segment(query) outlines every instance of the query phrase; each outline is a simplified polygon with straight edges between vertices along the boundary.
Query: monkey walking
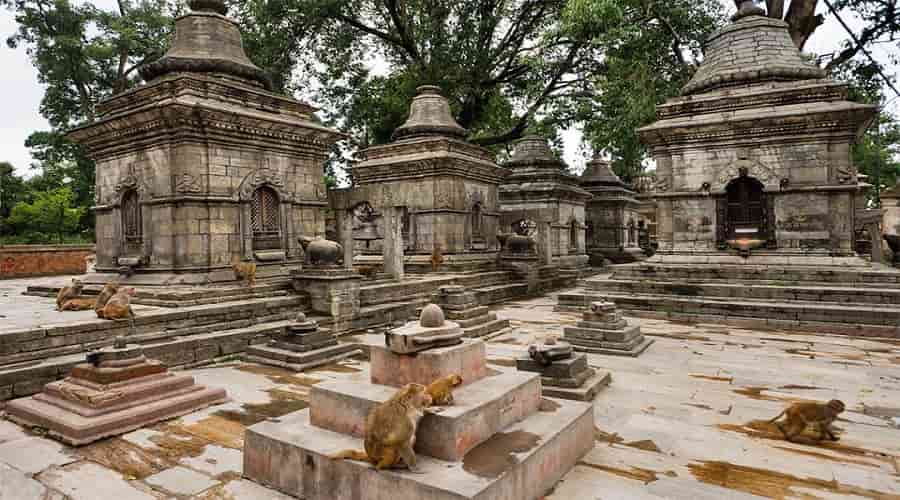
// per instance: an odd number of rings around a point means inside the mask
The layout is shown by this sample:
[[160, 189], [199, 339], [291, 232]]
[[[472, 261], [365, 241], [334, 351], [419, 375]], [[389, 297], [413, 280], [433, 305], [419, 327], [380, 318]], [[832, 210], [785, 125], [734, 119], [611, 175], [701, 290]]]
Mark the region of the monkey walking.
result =
[[249, 288], [255, 285], [257, 268], [256, 263], [252, 262], [246, 262], [234, 261], [232, 266], [237, 280], [243, 280]]
[[[788, 441], [792, 441], [804, 431], [809, 425], [815, 425], [819, 432], [819, 442], [827, 437], [835, 442], [839, 439], [834, 433], [831, 425], [845, 409], [844, 403], [839, 400], [832, 400], [825, 404], [815, 403], [795, 403], [785, 409], [768, 423], [775, 423]], [[784, 423], [776, 422], [782, 416], [786, 417]]]
[[449, 406], [453, 405], [454, 401], [452, 390], [462, 384], [463, 380], [461, 376], [457, 374], [452, 374], [436, 380], [427, 386], [426, 390], [432, 401], [431, 405], [440, 406]]
[[389, 400], [374, 407], [367, 417], [364, 443], [365, 451], [353, 450], [345, 450], [328, 456], [332, 459], [350, 459], [368, 462], [375, 466], [376, 470], [397, 467], [403, 464], [412, 472], [419, 472], [414, 447], [417, 427], [424, 414], [424, 408], [431, 405], [431, 399], [423, 385], [417, 384], [408, 384], [402, 388]]
[[83, 290], [83, 282], [73, 277], [70, 285], [64, 287], [57, 293], [56, 302], [57, 310], [62, 311], [65, 303], [80, 296]]
[[98, 317], [99, 318], [104, 319], [103, 310], [107, 303], [119, 290], [119, 284], [116, 282], [110, 282], [105, 285], [95, 301], [94, 309]]

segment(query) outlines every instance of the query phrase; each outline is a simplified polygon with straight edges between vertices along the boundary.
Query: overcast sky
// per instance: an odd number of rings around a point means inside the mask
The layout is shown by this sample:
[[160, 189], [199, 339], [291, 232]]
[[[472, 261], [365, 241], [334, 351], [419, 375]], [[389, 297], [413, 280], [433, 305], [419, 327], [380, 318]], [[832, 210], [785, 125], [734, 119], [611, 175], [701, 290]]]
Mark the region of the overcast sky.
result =
[[[35, 130], [48, 129], [48, 124], [39, 114], [40, 101], [43, 95], [43, 87], [37, 80], [37, 74], [30, 62], [24, 48], [13, 50], [6, 47], [4, 43], [0, 48], [0, 88], [2, 92], [4, 105], [0, 115], [0, 161], [9, 161], [21, 172], [26, 175], [32, 160], [24, 142], [28, 135]], [[834, 52], [848, 37], [837, 21], [829, 15], [826, 24], [817, 30], [807, 47], [806, 51], [818, 54]], [[565, 160], [578, 170], [586, 163], [580, 146], [581, 136], [577, 129], [564, 133], [565, 147]], [[0, 10], [0, 35], [3, 41], [17, 29], [13, 14], [6, 10]], [[886, 61], [892, 55], [896, 56], [900, 51], [895, 44], [881, 44], [872, 49], [879, 60]], [[849, 13], [844, 13], [845, 20], [858, 32], [862, 24]], [[114, 9], [116, 0], [92, 0], [98, 7]], [[721, 0], [732, 12], [734, 8], [733, 0]], [[897, 67], [890, 67], [890, 76], [897, 72]], [[819, 8], [825, 10], [824, 4]]]

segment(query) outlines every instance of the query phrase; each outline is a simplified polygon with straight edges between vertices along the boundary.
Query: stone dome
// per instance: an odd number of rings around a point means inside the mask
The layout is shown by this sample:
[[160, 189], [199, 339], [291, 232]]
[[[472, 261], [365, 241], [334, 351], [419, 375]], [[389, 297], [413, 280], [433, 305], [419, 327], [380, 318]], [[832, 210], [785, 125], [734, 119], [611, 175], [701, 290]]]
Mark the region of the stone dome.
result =
[[795, 81], [826, 78], [824, 70], [808, 60], [804, 59], [790, 37], [788, 24], [781, 20], [767, 17], [764, 11], [749, 2], [744, 2], [733, 23], [714, 34], [707, 42], [704, 59], [694, 76], [682, 90], [682, 94], [686, 96], [721, 89], [775, 81]]
[[430, 304], [423, 309], [420, 318], [420, 326], [426, 328], [438, 328], [444, 326], [445, 322], [445, 316], [443, 310], [437, 304]]
[[393, 140], [426, 136], [450, 136], [464, 139], [469, 132], [457, 123], [451, 112], [449, 102], [440, 92], [440, 87], [434, 86], [421, 86], [416, 89], [417, 94], [411, 103], [409, 119], [393, 133]]

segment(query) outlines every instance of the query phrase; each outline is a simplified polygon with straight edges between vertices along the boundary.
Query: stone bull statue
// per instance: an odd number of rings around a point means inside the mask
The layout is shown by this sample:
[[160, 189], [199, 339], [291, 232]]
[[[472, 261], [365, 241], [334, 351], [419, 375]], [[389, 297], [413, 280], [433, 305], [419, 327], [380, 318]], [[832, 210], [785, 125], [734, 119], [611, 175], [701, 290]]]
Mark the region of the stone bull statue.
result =
[[314, 238], [305, 236], [301, 236], [298, 240], [305, 253], [307, 263], [314, 266], [329, 266], [338, 265], [343, 262], [343, 246], [333, 241], [320, 238]]

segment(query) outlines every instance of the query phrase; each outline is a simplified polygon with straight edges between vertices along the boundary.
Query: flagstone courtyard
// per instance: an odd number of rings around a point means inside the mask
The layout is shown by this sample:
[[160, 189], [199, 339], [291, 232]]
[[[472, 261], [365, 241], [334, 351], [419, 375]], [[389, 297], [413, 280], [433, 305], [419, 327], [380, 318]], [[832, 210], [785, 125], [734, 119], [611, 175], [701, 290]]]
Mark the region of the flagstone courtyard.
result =
[[[868, 340], [795, 332], [750, 330], [719, 325], [639, 320], [644, 334], [656, 341], [640, 358], [589, 355], [590, 366], [612, 372], [612, 383], [594, 400], [595, 446], [546, 498], [551, 499], [599, 499], [900, 498], [900, 340]], [[277, 419], [306, 407], [311, 386], [326, 380], [368, 381], [369, 363], [357, 358], [301, 373], [235, 361], [188, 371], [199, 383], [227, 387], [231, 402], [76, 449], [41, 436], [40, 429], [28, 430], [0, 420], [0, 500], [114, 498], [118, 500], [164, 498], [233, 499], [289, 498], [241, 477], [244, 428], [269, 419]], [[533, 341], [559, 334], [578, 319], [574, 314], [554, 312], [555, 296], [512, 302], [495, 309], [499, 317], [510, 319], [513, 331], [487, 342], [488, 367], [499, 372], [515, 370], [515, 361]], [[765, 422], [789, 403], [803, 400], [824, 401], [841, 398], [849, 407], [836, 424], [842, 440], [818, 444], [802, 437], [798, 443], [785, 442], [775, 427]], [[30, 305], [48, 310], [51, 299], [21, 298], [24, 281], [5, 282], [0, 307], [6, 315], [26, 317]], [[453, 465], [473, 474], [490, 474], [491, 461], [464, 461]], [[383, 341], [382, 335], [358, 335], [341, 340], [375, 344]], [[494, 450], [508, 460], [516, 460], [516, 449], [497, 442]]]

